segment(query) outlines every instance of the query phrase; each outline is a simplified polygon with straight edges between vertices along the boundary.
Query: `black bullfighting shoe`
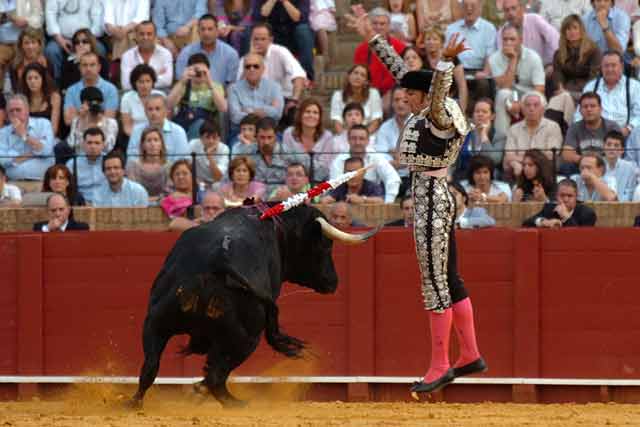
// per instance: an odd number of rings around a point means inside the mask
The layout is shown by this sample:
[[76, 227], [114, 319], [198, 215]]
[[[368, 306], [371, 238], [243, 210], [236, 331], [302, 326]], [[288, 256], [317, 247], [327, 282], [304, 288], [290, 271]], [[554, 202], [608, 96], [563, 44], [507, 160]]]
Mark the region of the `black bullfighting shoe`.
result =
[[471, 375], [477, 373], [481, 373], [486, 372], [488, 368], [486, 363], [484, 359], [481, 357], [474, 361], [460, 367], [452, 369], [454, 377], [457, 378], [463, 376]]
[[428, 393], [436, 391], [452, 382], [455, 378], [453, 371], [453, 369], [448, 369], [442, 376], [431, 382], [427, 383], [423, 381], [418, 381], [414, 383], [410, 390], [412, 394], [417, 393]]

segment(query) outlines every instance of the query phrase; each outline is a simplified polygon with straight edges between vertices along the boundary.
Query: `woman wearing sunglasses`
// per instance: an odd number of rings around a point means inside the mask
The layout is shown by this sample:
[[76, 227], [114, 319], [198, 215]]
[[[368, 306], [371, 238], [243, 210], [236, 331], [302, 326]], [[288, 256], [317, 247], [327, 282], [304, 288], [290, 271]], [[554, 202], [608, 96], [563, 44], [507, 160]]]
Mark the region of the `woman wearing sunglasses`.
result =
[[80, 57], [86, 53], [93, 52], [97, 54], [99, 58], [101, 67], [100, 75], [104, 80], [109, 80], [109, 62], [102, 56], [98, 53], [96, 37], [86, 27], [75, 32], [71, 40], [73, 49], [72, 54], [63, 62], [61, 75], [59, 85], [62, 90], [66, 90], [70, 86], [79, 81], [81, 77], [79, 65]]

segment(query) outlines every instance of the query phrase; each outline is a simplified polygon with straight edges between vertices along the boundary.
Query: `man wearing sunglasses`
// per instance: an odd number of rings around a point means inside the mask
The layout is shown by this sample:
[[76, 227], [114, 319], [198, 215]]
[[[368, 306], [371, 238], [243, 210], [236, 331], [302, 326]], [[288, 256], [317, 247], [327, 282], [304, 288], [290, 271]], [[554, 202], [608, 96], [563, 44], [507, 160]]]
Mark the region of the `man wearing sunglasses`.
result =
[[230, 117], [233, 129], [239, 130], [239, 124], [244, 117], [249, 114], [254, 114], [261, 118], [267, 116], [279, 121], [282, 115], [283, 107], [283, 99], [282, 92], [279, 85], [275, 82], [267, 78], [263, 77], [265, 69], [264, 64], [263, 57], [254, 53], [249, 53], [243, 57], [243, 78], [229, 87], [229, 96], [228, 94]]

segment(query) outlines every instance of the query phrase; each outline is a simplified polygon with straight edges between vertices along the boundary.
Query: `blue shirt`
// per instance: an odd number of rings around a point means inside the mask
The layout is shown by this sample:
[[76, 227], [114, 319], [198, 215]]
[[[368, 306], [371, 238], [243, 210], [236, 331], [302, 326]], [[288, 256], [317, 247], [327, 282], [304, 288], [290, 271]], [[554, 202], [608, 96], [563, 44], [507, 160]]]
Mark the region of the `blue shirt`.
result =
[[[27, 133], [30, 138], [37, 139], [44, 146], [39, 150], [35, 150], [25, 142], [16, 134], [12, 125], [8, 125], [0, 129], [0, 163], [6, 170], [8, 180], [42, 180], [46, 169], [54, 164], [53, 150], [54, 142], [54, 135], [49, 119], [29, 117], [27, 125]], [[33, 157], [20, 163], [15, 162], [16, 157], [30, 154], [44, 157]]]
[[[165, 119], [163, 127], [163, 137], [169, 162], [172, 163], [179, 159], [189, 159], [192, 151], [188, 142], [186, 133], [182, 127], [167, 119]], [[141, 135], [145, 128], [149, 126], [148, 121], [137, 125], [133, 128], [127, 149], [127, 156], [134, 158], [139, 158], [140, 152], [139, 148]]]
[[483, 69], [486, 58], [496, 50], [496, 39], [497, 31], [494, 25], [488, 21], [480, 17], [470, 26], [465, 25], [465, 21], [461, 19], [449, 25], [446, 31], [446, 40], [445, 45], [449, 41], [453, 34], [458, 33], [465, 39], [465, 44], [471, 49], [457, 55], [464, 69]]
[[187, 66], [189, 57], [194, 54], [198, 53], [202, 53], [208, 58], [210, 65], [210, 73], [213, 80], [225, 85], [235, 82], [238, 74], [239, 58], [237, 51], [228, 44], [219, 39], [216, 42], [216, 46], [213, 52], [209, 52], [203, 49], [200, 42], [190, 44], [184, 47], [180, 52], [176, 60], [175, 73], [177, 79], [181, 78]]
[[628, 201], [632, 201], [633, 196], [637, 183], [637, 178], [638, 170], [632, 161], [622, 159], [618, 159], [614, 168], [610, 168], [608, 161], [605, 161], [606, 165], [606, 170], [605, 177], [611, 176], [615, 179], [618, 197], [618, 201], [624, 202]]
[[99, 207], [147, 207], [149, 203], [148, 198], [149, 197], [147, 192], [142, 185], [128, 179], [124, 178], [120, 192], [113, 192], [108, 182], [106, 182], [98, 188], [95, 194], [94, 206]]
[[[119, 108], [119, 100], [117, 88], [111, 83], [99, 77], [95, 86], [97, 88], [102, 92], [104, 100], [104, 107], [105, 111], [110, 111], [117, 112]], [[85, 87], [84, 79], [79, 81], [68, 88], [65, 96], [64, 109], [71, 107], [75, 108], [76, 110], [80, 109], [82, 103], [80, 99], [80, 94]]]
[[[106, 179], [102, 170], [102, 156], [99, 156], [94, 162], [90, 162], [88, 158], [84, 155], [76, 157], [76, 162], [77, 171], [76, 175], [77, 181], [77, 188], [87, 202], [93, 203], [95, 199], [95, 194], [99, 187], [106, 183]], [[66, 163], [67, 168], [73, 173], [73, 158]]]
[[[21, 31], [21, 29], [14, 24], [11, 20], [7, 19], [8, 20], [4, 24], [0, 25], [0, 43], [5, 44], [11, 44], [16, 42]], [[14, 12], [15, 14], [17, 0], [7, 0], [0, 5], [0, 13], [7, 13]]]
[[[240, 121], [248, 114], [259, 109], [264, 111], [266, 115], [279, 122], [282, 115], [284, 105], [282, 92], [280, 86], [272, 80], [262, 78], [256, 88], [250, 86], [246, 79], [242, 79], [230, 86], [228, 96], [230, 119], [233, 124], [239, 125]], [[273, 103], [274, 101], [278, 101], [274, 107]]]
[[152, 12], [152, 20], [157, 28], [157, 37], [164, 38], [175, 33], [177, 29], [193, 19], [198, 19], [207, 12], [207, 0], [155, 0]]
[[[612, 7], [609, 11], [608, 16], [608, 26], [618, 40], [623, 50], [626, 50], [629, 41], [631, 25], [629, 16], [626, 12], [616, 7]], [[594, 9], [582, 16], [582, 20], [585, 26], [586, 32], [589, 36], [597, 45], [601, 52], [606, 52], [609, 48], [604, 34], [598, 21]]]

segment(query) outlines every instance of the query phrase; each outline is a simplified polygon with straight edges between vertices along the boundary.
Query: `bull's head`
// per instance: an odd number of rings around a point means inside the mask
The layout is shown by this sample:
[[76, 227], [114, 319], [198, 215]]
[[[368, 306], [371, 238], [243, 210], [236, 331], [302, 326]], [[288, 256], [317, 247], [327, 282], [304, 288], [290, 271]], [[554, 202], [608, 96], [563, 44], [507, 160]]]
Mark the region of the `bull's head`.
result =
[[[338, 229], [329, 223], [320, 212], [312, 208], [318, 214], [313, 214], [311, 220], [307, 221], [303, 227], [302, 232], [298, 237], [298, 241], [295, 252], [289, 261], [290, 271], [290, 280], [303, 286], [308, 287], [320, 293], [334, 293], [337, 287], [338, 281], [332, 256], [333, 241], [351, 245], [360, 244], [365, 242], [379, 231], [380, 227], [361, 234], [348, 233]], [[308, 209], [308, 207], [301, 207], [295, 209]]]

